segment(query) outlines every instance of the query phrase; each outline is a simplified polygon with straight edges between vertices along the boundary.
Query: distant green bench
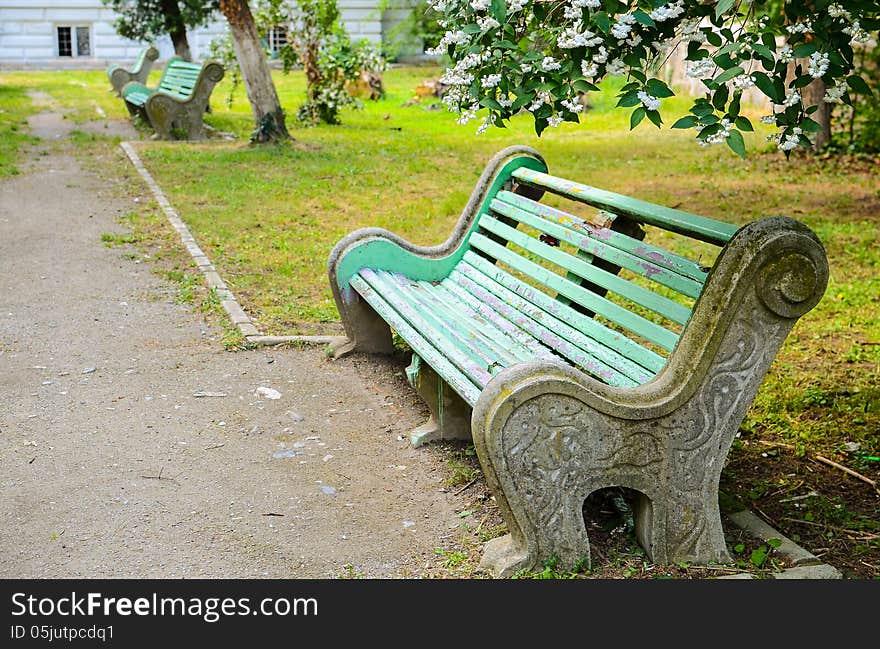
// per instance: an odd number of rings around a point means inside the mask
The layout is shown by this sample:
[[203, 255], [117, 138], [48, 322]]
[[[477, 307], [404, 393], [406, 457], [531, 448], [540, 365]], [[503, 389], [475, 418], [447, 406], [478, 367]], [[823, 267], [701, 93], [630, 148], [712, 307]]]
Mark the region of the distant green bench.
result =
[[[392, 352], [391, 327], [415, 353], [406, 375], [428, 404], [432, 418], [411, 436], [415, 445], [437, 437], [473, 439], [486, 479], [504, 516], [509, 534], [487, 544], [482, 565], [501, 576], [540, 568], [554, 557], [568, 567], [590, 556], [582, 505], [591, 493], [611, 486], [633, 489], [636, 536], [655, 563], [730, 561], [720, 521], [717, 487], [728, 450], [766, 372], [795, 321], [819, 302], [828, 281], [827, 261], [821, 243], [805, 225], [784, 217], [765, 218], [740, 227], [602, 190], [548, 174], [544, 160], [530, 148], [512, 147], [497, 155], [484, 172], [450, 239], [436, 247], [417, 247], [386, 231], [372, 227], [352, 233], [335, 246], [329, 261], [330, 281], [349, 341], [333, 350], [337, 357], [354, 350], [377, 353]], [[699, 246], [705, 249], [704, 263], [671, 251], [678, 242], [680, 251]]]
[[159, 52], [157, 48], [153, 46], [148, 46], [141, 51], [134, 63], [130, 68], [125, 68], [118, 65], [111, 65], [108, 69], [108, 74], [113, 90], [117, 95], [121, 96], [122, 90], [125, 85], [130, 82], [134, 82], [145, 83], [153, 64], [159, 58]]
[[139, 82], [130, 82], [123, 87], [122, 95], [131, 114], [144, 116], [161, 139], [187, 139], [192, 140], [204, 138], [203, 115], [207, 108], [214, 86], [224, 77], [224, 67], [217, 61], [207, 61], [202, 64], [187, 62], [178, 57], [172, 57], [167, 63], [157, 86], [152, 89]]

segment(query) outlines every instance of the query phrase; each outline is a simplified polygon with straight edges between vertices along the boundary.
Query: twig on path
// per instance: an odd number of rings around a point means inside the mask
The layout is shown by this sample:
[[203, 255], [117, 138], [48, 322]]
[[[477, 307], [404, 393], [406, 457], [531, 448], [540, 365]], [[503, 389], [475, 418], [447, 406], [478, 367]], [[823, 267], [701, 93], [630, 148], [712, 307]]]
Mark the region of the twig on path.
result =
[[266, 513], [262, 513], [261, 516], [265, 516], [270, 517], [268, 516], [275, 517], [283, 517], [286, 515], [279, 513], [270, 512]]
[[165, 480], [179, 484], [177, 480], [173, 478], [163, 477], [162, 474], [164, 467], [161, 467], [157, 475], [154, 476], [141, 474], [140, 477], [146, 479]]
[[465, 485], [460, 489], [456, 491], [453, 495], [459, 495], [473, 485], [476, 481], [476, 479], [473, 479]]
[[766, 445], [764, 446], [780, 447], [788, 449], [795, 449], [796, 447], [790, 444], [780, 442], [776, 442], [764, 440], [757, 440], [759, 444]]
[[224, 443], [220, 443], [218, 444], [212, 445], [205, 448], [205, 450], [210, 450], [218, 448], [225, 446], [225, 444]]
[[847, 467], [822, 456], [816, 455], [815, 459], [820, 462], [838, 469], [864, 482], [872, 487], [879, 496], [880, 494], [880, 488], [878, 488], [877, 482]]
[[848, 534], [852, 540], [871, 540], [874, 538], [880, 537], [878, 534], [860, 534], [858, 530], [831, 525], [789, 517], [781, 517], [780, 521], [788, 521], [809, 526], [822, 528]]

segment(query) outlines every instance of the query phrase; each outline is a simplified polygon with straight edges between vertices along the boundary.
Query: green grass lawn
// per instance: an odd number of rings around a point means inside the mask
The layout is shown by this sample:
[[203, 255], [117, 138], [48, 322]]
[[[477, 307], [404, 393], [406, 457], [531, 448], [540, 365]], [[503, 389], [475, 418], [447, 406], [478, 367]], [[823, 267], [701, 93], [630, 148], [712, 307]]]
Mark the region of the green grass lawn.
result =
[[[225, 280], [267, 334], [290, 334], [340, 330], [326, 275], [327, 256], [337, 241], [357, 227], [384, 226], [419, 244], [436, 244], [447, 238], [487, 160], [500, 149], [513, 143], [534, 146], [547, 160], [551, 173], [665, 205], [739, 224], [769, 215], [788, 215], [803, 221], [818, 234], [827, 251], [832, 276], [824, 300], [799, 322], [785, 344], [746, 419], [736, 451], [744, 462], [777, 462], [779, 448], [794, 455], [825, 453], [868, 475], [877, 476], [880, 432], [880, 274], [880, 175], [877, 162], [795, 154], [789, 162], [764, 141], [762, 132], [746, 137], [750, 158], [742, 161], [725, 146], [699, 147], [690, 133], [655, 128], [645, 121], [634, 133], [628, 130], [628, 111], [615, 111], [613, 91], [596, 96], [581, 125], [566, 124], [537, 139], [527, 118], [476, 137], [477, 122], [459, 127], [452, 115], [428, 102], [412, 102], [415, 86], [438, 72], [432, 68], [398, 68], [385, 73], [386, 97], [358, 111], [344, 111], [342, 125], [304, 129], [290, 123], [294, 144], [253, 148], [246, 143], [253, 121], [242, 88], [231, 106], [225, 105], [226, 81], [215, 90], [207, 122], [218, 130], [234, 133], [240, 140], [197, 143], [151, 143], [140, 148], [142, 158]], [[0, 129], [16, 126], [24, 89], [47, 92], [76, 122], [94, 119], [101, 110], [110, 118], [127, 118], [121, 101], [110, 93], [105, 72], [0, 73]], [[842, 525], [880, 533], [880, 506], [868, 504], [840, 508], [828, 494], [816, 516]], [[742, 501], [757, 503], [768, 494], [808, 492], [809, 480], [773, 476], [765, 483], [752, 476], [747, 490], [731, 487]], [[291, 117], [305, 95], [301, 74], [275, 76], [283, 107]], [[664, 100], [669, 123], [686, 110], [687, 99]], [[880, 544], [876, 539], [865, 543], [875, 554]], [[871, 489], [852, 480], [852, 489]], [[87, 137], [81, 146], [100, 145]], [[737, 464], [727, 475], [740, 475]], [[700, 250], [678, 250], [696, 256]]]

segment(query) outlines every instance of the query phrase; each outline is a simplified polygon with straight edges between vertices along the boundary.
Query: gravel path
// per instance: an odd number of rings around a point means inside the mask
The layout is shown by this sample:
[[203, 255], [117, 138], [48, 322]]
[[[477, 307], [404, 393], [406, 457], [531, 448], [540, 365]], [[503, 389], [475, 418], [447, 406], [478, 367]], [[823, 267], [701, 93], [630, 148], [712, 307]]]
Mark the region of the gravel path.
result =
[[[412, 449], [404, 439], [425, 415], [400, 375], [401, 365], [365, 356], [329, 363], [320, 348], [222, 351], [221, 332], [174, 299], [176, 289], [153, 274], [149, 265], [124, 258], [125, 250], [101, 245], [102, 232], [125, 232], [116, 220], [131, 204], [102, 190], [102, 183], [61, 147], [42, 145], [20, 175], [0, 182], [0, 513], [0, 577], [218, 577], [333, 578], [352, 572], [370, 577], [414, 577], [423, 575], [437, 545], [449, 544], [458, 524], [456, 496], [441, 489], [448, 472], [438, 452]], [[58, 114], [46, 112], [32, 118], [31, 130], [46, 141], [63, 139], [69, 129]]]

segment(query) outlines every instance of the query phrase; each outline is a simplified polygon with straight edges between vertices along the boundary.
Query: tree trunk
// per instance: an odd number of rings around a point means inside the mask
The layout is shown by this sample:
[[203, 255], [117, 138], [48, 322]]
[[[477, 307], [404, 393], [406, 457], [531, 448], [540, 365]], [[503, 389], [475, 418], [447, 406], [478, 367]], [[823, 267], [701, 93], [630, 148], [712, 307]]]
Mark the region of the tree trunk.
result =
[[814, 105], [818, 105], [818, 110], [813, 113], [810, 117], [821, 126], [821, 130], [815, 133], [814, 150], [819, 151], [823, 149], [829, 145], [831, 140], [831, 104], [825, 103], [824, 98], [826, 91], [826, 83], [820, 78], [815, 80], [802, 89], [802, 101], [805, 106]]
[[187, 31], [180, 10], [177, 0], [161, 0], [161, 5], [162, 11], [165, 17], [165, 24], [174, 47], [175, 53], [186, 61], [191, 61], [192, 57], [187, 35]]
[[254, 142], [275, 142], [289, 139], [283, 111], [273, 82], [264, 50], [260, 41], [253, 17], [246, 0], [220, 0], [220, 9], [227, 20], [232, 34], [235, 50], [247, 96], [253, 112], [257, 127], [250, 139]]

